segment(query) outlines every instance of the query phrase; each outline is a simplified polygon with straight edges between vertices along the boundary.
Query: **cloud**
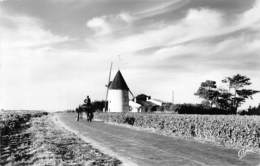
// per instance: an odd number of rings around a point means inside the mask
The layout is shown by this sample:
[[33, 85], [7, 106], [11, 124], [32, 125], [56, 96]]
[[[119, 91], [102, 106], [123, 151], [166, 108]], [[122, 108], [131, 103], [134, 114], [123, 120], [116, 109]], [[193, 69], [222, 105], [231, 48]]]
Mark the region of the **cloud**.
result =
[[165, 46], [170, 45], [203, 37], [215, 35], [219, 30], [221, 28], [222, 22], [221, 14], [211, 10], [205, 9], [195, 10], [193, 9], [188, 12], [187, 16], [178, 22], [168, 25], [152, 25], [151, 28], [146, 29], [144, 32], [135, 34], [130, 34], [127, 36], [119, 37], [115, 39], [113, 38], [95, 37], [93, 42], [88, 38], [89, 43], [95, 43], [97, 50], [99, 46], [100, 46], [109, 50], [115, 50], [119, 48], [125, 53], [133, 52], [144, 49], [152, 47], [161, 46]]
[[259, 25], [260, 19], [260, 1], [258, 0], [256, 0], [255, 3], [251, 9], [247, 11], [240, 15], [238, 16], [242, 18], [237, 22], [240, 22], [241, 26], [241, 27], [246, 26], [251, 26], [253, 24], [258, 23]]
[[189, 0], [173, 0], [171, 1], [167, 1], [163, 3], [159, 4], [157, 4], [154, 6], [143, 10], [138, 12], [132, 14], [137, 18], [135, 19], [143, 19], [148, 17], [152, 17], [158, 15], [171, 11], [172, 11], [181, 7], [189, 2]]
[[[247, 2], [235, 0], [228, 2], [224, 1], [212, 2], [206, 1], [211, 5], [204, 5], [204, 1], [133, 1], [125, 1], [115, 1], [83, 2], [79, 4], [71, 4], [60, 2], [58, 8], [53, 2], [47, 14], [45, 10], [29, 12], [32, 6], [28, 5], [26, 12], [16, 12], [13, 8], [12, 13], [0, 10], [0, 24], [1, 55], [6, 54], [1, 60], [1, 75], [3, 75], [2, 88], [5, 106], [32, 106], [36, 108], [45, 107], [58, 109], [73, 108], [82, 102], [82, 97], [88, 94], [95, 98], [100, 99], [104, 96], [106, 80], [110, 61], [114, 61], [114, 72], [120, 67], [131, 89], [135, 94], [144, 93], [167, 100], [171, 99], [171, 89], [175, 90], [176, 102], [192, 102], [199, 101], [193, 95], [201, 82], [207, 79], [220, 80], [225, 76], [229, 76], [238, 73], [247, 75], [251, 78], [258, 78], [260, 62], [259, 55], [260, 24], [259, 1], [250, 7], [251, 3], [238, 9], [233, 5]], [[75, 40], [58, 34], [75, 34]], [[259, 90], [259, 79], [255, 79], [254, 83]], [[18, 9], [27, 8], [21, 4], [16, 4]], [[37, 15], [38, 19], [28, 15]], [[46, 7], [49, 1], [44, 1]], [[117, 55], [121, 56], [120, 61]]]
[[133, 17], [127, 13], [123, 13], [123, 12], [116, 15], [103, 16], [99, 17], [95, 17], [86, 22], [86, 26], [95, 32], [95, 36], [102, 36], [111, 34], [115, 32], [123, 29], [129, 25], [133, 21]]
[[169, 1], [158, 3], [147, 8], [145, 8], [139, 11], [126, 12], [124, 11], [117, 14], [105, 15], [98, 17], [93, 17], [92, 19], [88, 20], [86, 24], [88, 28], [92, 29], [95, 33], [96, 36], [99, 36], [111, 34], [111, 33], [119, 31], [126, 30], [129, 25], [134, 23], [138, 21], [141, 22], [148, 18], [152, 18], [154, 16], [158, 15], [172, 11], [179, 8], [188, 2], [188, 0], [183, 1], [177, 0], [176, 0], [169, 2]]
[[[129, 34], [124, 36], [117, 36], [117, 39], [112, 38], [109, 40], [103, 37], [100, 39], [104, 44], [106, 39], [110, 46], [108, 46], [110, 50], [113, 43], [127, 52], [132, 52], [140, 50], [147, 49], [151, 47], [170, 47], [179, 44], [195, 40], [206, 38], [213, 38], [218, 36], [225, 35], [238, 31], [242, 29], [254, 27], [255, 23], [259, 20], [259, 4], [257, 1], [256, 4], [249, 10], [241, 14], [237, 15], [237, 19], [227, 22], [224, 15], [218, 11], [213, 10], [204, 8], [194, 9], [189, 10], [184, 18], [176, 22], [169, 24], [161, 24], [157, 22], [151, 25], [146, 27], [142, 32], [138, 33]], [[113, 33], [113, 29], [119, 29], [112, 25], [120, 25], [118, 24], [113, 24], [113, 21], [116, 16], [112, 17], [109, 19], [103, 15], [104, 20], [105, 20], [100, 29], [108, 29], [110, 30], [105, 32]], [[95, 42], [99, 40], [99, 38], [94, 38]], [[112, 42], [111, 40], [116, 40]]]
[[[153, 30], [149, 30], [141, 34], [133, 35], [127, 38], [119, 39], [121, 44], [127, 46], [132, 46], [133, 50], [132, 51], [141, 49], [140, 50], [152, 48], [159, 48], [156, 50], [154, 50], [155, 56], [161, 58], [171, 56], [178, 54], [175, 49], [182, 47], [188, 52], [190, 53], [192, 52], [196, 54], [196, 50], [187, 47], [191, 45], [185, 45], [185, 43], [191, 42], [197, 42], [202, 39], [207, 39], [204, 41], [208, 41], [219, 36], [223, 36], [239, 31], [245, 31], [253, 28], [257, 31], [255, 27], [259, 26], [258, 20], [259, 22], [259, 16], [255, 16], [252, 21], [246, 21], [251, 19], [246, 19], [250, 13], [253, 15], [258, 11], [259, 5], [257, 2], [256, 5], [251, 9], [239, 15], [238, 19], [230, 23], [226, 23], [226, 21], [222, 14], [216, 11], [211, 10], [207, 9], [192, 9], [187, 13], [186, 17], [179, 21], [174, 23], [175, 24], [165, 26], [160, 28], [154, 28]], [[199, 48], [201, 49], [209, 47], [210, 49], [211, 44], [216, 45], [213, 43], [209, 43]], [[211, 51], [208, 49], [206, 50], [201, 50], [200, 53], [205, 53]], [[169, 53], [164, 54], [167, 49]], [[122, 45], [120, 48], [124, 48]], [[151, 57], [153, 54], [150, 53]], [[158, 56], [157, 54], [161, 52]], [[168, 50], [172, 49], [172, 51]]]
[[[145, 29], [122, 36], [113, 36], [107, 37], [102, 36], [85, 39], [93, 50], [98, 50], [99, 54], [114, 55], [121, 54], [125, 62], [125, 69], [134, 71], [138, 70], [138, 73], [144, 77], [141, 79], [154, 84], [150, 85], [150, 92], [154, 94], [161, 94], [163, 97], [164, 92], [155, 92], [159, 85], [161, 91], [167, 91], [167, 87], [173, 86], [178, 89], [179, 101], [198, 101], [191, 97], [201, 81], [208, 79], [222, 79], [223, 76], [228, 76], [239, 72], [254, 78], [259, 70], [260, 62], [259, 49], [258, 45], [260, 36], [259, 25], [259, 3], [257, 2], [251, 8], [241, 13], [237, 13], [233, 20], [227, 19], [226, 15], [217, 10], [206, 8], [193, 8], [188, 10], [187, 14], [183, 18], [173, 22], [161, 23], [155, 22], [151, 24], [147, 25]], [[142, 83], [137, 80], [133, 88], [141, 92], [145, 87], [140, 86]], [[128, 76], [133, 79], [137, 77], [129, 71]], [[182, 85], [187, 85], [187, 81], [191, 87], [182, 87]], [[170, 72], [175, 75], [169, 78]], [[189, 98], [183, 97], [185, 93]], [[163, 79], [155, 78], [159, 76]], [[154, 77], [149, 73], [153, 73]]]
[[104, 35], [110, 33], [112, 30], [109, 24], [107, 23], [106, 18], [107, 17], [101, 17], [97, 18], [94, 18], [88, 21], [86, 25], [88, 25], [86, 26], [94, 30], [94, 32], [98, 35]]
[[6, 49], [8, 48], [25, 47], [32, 47], [61, 42], [67, 41], [68, 37], [64, 36], [60, 36], [52, 34], [51, 32], [42, 28], [40, 21], [34, 18], [29, 17], [25, 16], [11, 16], [3, 11], [0, 11], [1, 15], [0, 14], [0, 19], [2, 22], [0, 28], [0, 33], [2, 44], [4, 44]]
[[[0, 95], [1, 100], [0, 107], [4, 107], [12, 109], [29, 108], [33, 105], [35, 109], [44, 109], [41, 103], [44, 98], [39, 98], [40, 101], [35, 101], [33, 100], [39, 96], [44, 96], [47, 92], [51, 93], [49, 90], [44, 88], [46, 82], [39, 82], [36, 84], [33, 83], [32, 76], [33, 71], [39, 67], [47, 70], [49, 61], [46, 58], [52, 49], [53, 49], [51, 45], [70, 40], [65, 36], [58, 36], [43, 28], [40, 20], [24, 15], [13, 15], [0, 8], [0, 46], [1, 82], [0, 86], [1, 96]], [[38, 73], [39, 78], [51, 74], [46, 72], [47, 73]], [[56, 54], [57, 57], [62, 55]]]
[[[245, 19], [249, 13], [256, 12], [259, 4], [257, 4], [243, 13], [239, 14], [239, 17], [231, 22], [226, 22], [225, 17], [220, 12], [209, 9], [202, 8], [196, 9], [190, 9], [185, 17], [182, 19], [169, 25], [153, 25], [141, 33], [135, 33], [124, 36], [116, 37], [106, 37], [102, 36], [86, 39], [93, 51], [98, 50], [98, 54], [105, 54], [109, 56], [114, 60], [113, 55], [121, 54], [128, 67], [148, 68], [151, 70], [170, 70], [182, 72], [200, 72], [222, 68], [226, 70], [236, 70], [240, 69], [247, 70], [256, 70], [259, 62], [255, 60], [260, 58], [257, 53], [259, 50], [257, 46], [259, 38], [259, 31], [254, 28], [255, 33], [248, 33], [248, 29], [250, 29], [256, 25], [256, 21], [249, 22]], [[196, 66], [196, 70], [194, 70], [194, 62], [201, 65]], [[213, 40], [221, 37], [223, 40]], [[247, 59], [242, 62], [238, 59]], [[147, 55], [145, 56], [134, 56], [136, 55]], [[241, 33], [235, 33], [239, 31]]]

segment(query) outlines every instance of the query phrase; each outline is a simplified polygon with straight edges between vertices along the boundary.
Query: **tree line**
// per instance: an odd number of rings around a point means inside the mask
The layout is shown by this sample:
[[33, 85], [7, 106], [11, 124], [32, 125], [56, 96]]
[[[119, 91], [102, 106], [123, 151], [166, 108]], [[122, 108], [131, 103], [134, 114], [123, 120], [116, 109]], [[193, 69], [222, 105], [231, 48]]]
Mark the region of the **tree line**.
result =
[[222, 88], [224, 87], [218, 88], [216, 82], [216, 81], [211, 80], [207, 80], [203, 82], [202, 82], [195, 95], [198, 96], [203, 99], [202, 104], [211, 108], [216, 108], [218, 109], [227, 111], [231, 113], [237, 113], [238, 108], [248, 99], [252, 99], [253, 95], [259, 92], [260, 92], [260, 91], [252, 89], [247, 88], [248, 86], [252, 84], [249, 77], [239, 74], [237, 74], [230, 77], [225, 77], [222, 81], [226, 86], [228, 88]]
[[[174, 112], [180, 114], [237, 114], [238, 112], [238, 108], [248, 99], [252, 99], [253, 95], [260, 92], [260, 91], [248, 88], [248, 86], [252, 84], [249, 77], [239, 74], [238, 74], [225, 78], [220, 82], [224, 83], [225, 87], [218, 87], [216, 81], [211, 80], [207, 80], [201, 83], [198, 89], [194, 95], [195, 95], [203, 99], [201, 104], [181, 104], [165, 103], [161, 106], [156, 107], [156, 109], [143, 109], [142, 113], [143, 112], [152, 112], [157, 111], [162, 112], [167, 111]], [[104, 111], [105, 106], [107, 106], [107, 101], [102, 100], [100, 101], [96, 101], [92, 102], [92, 106], [94, 107], [96, 111], [100, 112]], [[246, 111], [242, 111], [238, 113], [244, 115], [260, 115], [260, 104], [256, 107], [251, 107]], [[144, 94], [140, 94], [136, 96], [136, 99], [143, 101], [146, 101], [148, 96]], [[143, 108], [149, 108], [154, 105], [148, 106], [147, 105]], [[143, 104], [139, 102], [141, 105]]]

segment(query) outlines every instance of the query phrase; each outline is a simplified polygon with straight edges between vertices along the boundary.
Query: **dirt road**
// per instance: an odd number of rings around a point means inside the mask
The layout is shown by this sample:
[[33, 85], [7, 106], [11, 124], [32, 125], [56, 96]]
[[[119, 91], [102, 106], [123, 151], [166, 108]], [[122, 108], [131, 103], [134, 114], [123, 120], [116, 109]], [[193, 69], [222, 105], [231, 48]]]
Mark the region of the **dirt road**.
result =
[[223, 166], [230, 165], [243, 166], [250, 165], [255, 166], [260, 163], [260, 155], [251, 153], [241, 160], [240, 161], [237, 155], [237, 150], [233, 150], [206, 144], [163, 136], [155, 134], [112, 125], [105, 124], [104, 122], [96, 121], [89, 123], [84, 120], [77, 122], [75, 120], [75, 114], [63, 113], [65, 114], [57, 114], [57, 116], [61, 122], [69, 128], [77, 132], [77, 134], [90, 138], [90, 140], [95, 140], [100, 146], [108, 149], [112, 152], [129, 160], [141, 166], [155, 166], [162, 165], [166, 166], [193, 165], [214, 165]]

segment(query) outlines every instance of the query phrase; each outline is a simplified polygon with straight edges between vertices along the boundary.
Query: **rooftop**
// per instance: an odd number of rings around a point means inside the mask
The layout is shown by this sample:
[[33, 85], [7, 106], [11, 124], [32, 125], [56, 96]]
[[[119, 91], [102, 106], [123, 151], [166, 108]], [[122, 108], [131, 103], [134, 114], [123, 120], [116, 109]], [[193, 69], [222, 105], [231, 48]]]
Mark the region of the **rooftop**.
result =
[[129, 90], [129, 89], [123, 77], [121, 72], [120, 71], [119, 69], [114, 78], [114, 79], [111, 84], [110, 83], [109, 89], [116, 89], [125, 90]]

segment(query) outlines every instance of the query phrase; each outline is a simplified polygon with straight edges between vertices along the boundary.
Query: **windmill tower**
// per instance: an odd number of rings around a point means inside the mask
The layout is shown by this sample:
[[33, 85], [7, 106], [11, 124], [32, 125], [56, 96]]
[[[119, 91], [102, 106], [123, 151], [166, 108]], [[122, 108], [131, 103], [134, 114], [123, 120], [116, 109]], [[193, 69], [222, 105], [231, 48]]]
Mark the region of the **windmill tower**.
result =
[[113, 81], [111, 83], [108, 88], [108, 99], [107, 97], [108, 105], [108, 112], [125, 112], [129, 111], [129, 89], [124, 79], [119, 69], [115, 76]]

